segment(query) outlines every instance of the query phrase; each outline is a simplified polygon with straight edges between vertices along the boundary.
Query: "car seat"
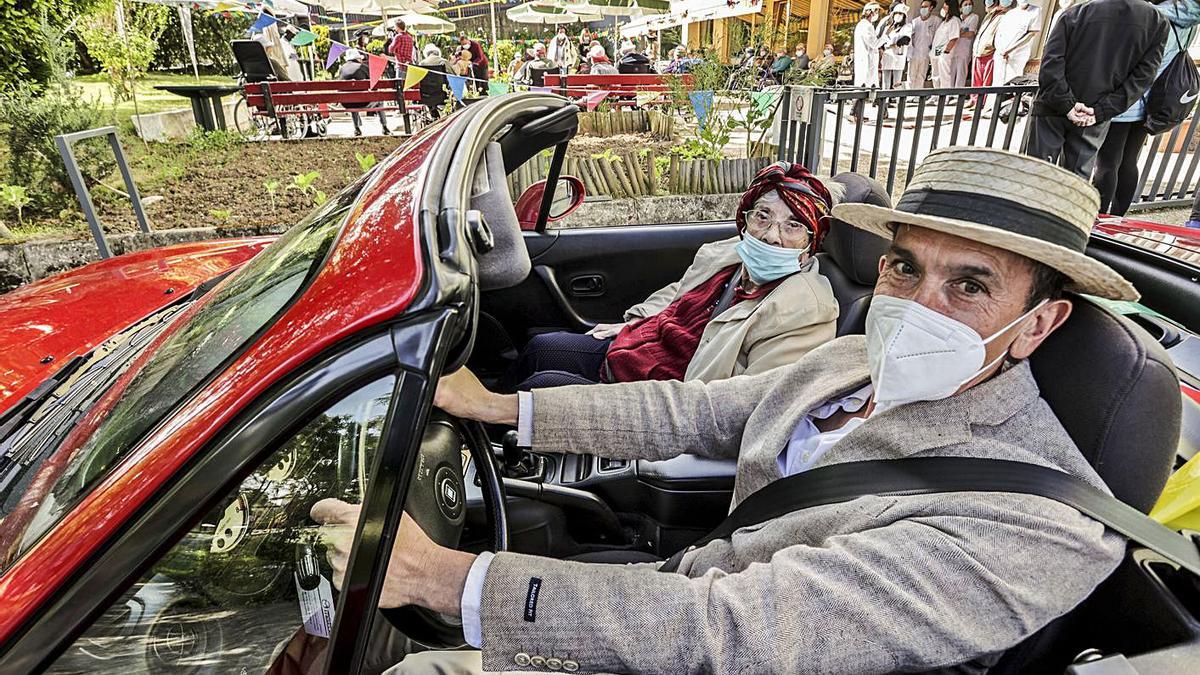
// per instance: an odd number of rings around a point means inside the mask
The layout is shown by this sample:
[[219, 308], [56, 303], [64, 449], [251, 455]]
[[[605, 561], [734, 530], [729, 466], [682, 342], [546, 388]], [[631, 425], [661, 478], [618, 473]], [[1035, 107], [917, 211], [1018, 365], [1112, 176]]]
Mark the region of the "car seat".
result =
[[486, 291], [510, 287], [521, 283], [531, 272], [531, 261], [522, 236], [518, 219], [508, 186], [502, 147], [494, 141], [488, 143], [475, 174], [472, 186], [471, 208], [480, 212], [492, 235], [494, 244], [491, 250], [478, 256], [478, 280], [481, 290]]
[[[1082, 453], [1118, 499], [1144, 512], [1150, 511], [1174, 466], [1181, 429], [1182, 405], [1177, 372], [1165, 349], [1143, 329], [1086, 299], [1075, 296], [1072, 316], [1031, 355], [1030, 363], [1042, 395]], [[1143, 574], [1130, 559], [1084, 603], [1007, 652], [991, 673], [1063, 672], [1073, 657], [1088, 647], [1106, 647], [1099, 628], [1130, 620], [1136, 624], [1154, 623], [1136, 612], [1162, 613], [1147, 609], [1151, 603], [1130, 604], [1130, 592], [1143, 599], [1150, 591], [1133, 590]]]
[[[888, 248], [887, 240], [834, 218], [817, 257], [820, 271], [830, 282], [840, 310], [836, 330], [838, 336], [864, 333], [866, 315], [878, 273], [878, 261]], [[831, 181], [841, 184], [845, 193], [839, 203], [866, 203], [891, 208], [891, 201], [883, 187], [878, 181], [853, 173], [841, 173]]]

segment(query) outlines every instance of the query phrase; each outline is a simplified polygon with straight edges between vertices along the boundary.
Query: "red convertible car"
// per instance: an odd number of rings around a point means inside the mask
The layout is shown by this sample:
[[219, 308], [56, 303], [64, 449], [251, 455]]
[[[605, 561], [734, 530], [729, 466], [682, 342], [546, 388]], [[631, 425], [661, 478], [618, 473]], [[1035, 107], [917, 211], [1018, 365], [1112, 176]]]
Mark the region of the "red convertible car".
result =
[[[530, 455], [508, 441], [503, 429], [487, 429], [432, 410], [432, 387], [440, 374], [467, 363], [485, 378], [501, 375], [530, 335], [614, 320], [628, 307], [679, 276], [701, 244], [732, 235], [733, 222], [547, 230], [582, 200], [580, 184], [559, 174], [579, 111], [565, 99], [546, 94], [516, 94], [484, 100], [425, 130], [374, 169], [277, 239], [256, 238], [184, 245], [114, 258], [0, 295], [0, 672], [374, 673], [394, 663], [398, 649], [460, 646], [462, 630], [447, 618], [410, 608], [382, 613], [376, 607], [395, 526], [405, 509], [439, 542], [468, 550], [507, 549], [556, 556], [624, 548], [670, 555], [723, 519], [731, 498], [733, 465], [685, 456], [664, 462], [630, 462], [586, 455]], [[1123, 221], [1097, 227], [1090, 250], [1141, 288], [1144, 304], [1105, 308], [1089, 303], [1033, 370], [1066, 426], [1123, 500], [1147, 512], [1169, 472], [1200, 448], [1196, 395], [1200, 388], [1200, 266], [1139, 244], [1155, 227]], [[1129, 668], [1104, 672], [1197, 672], [1200, 662], [1200, 583], [1150, 550], [1131, 545], [1128, 561], [1080, 607], [1012, 650], [994, 672], [1088, 672], [1089, 662]], [[841, 305], [840, 334], [862, 331], [881, 243], [836, 223], [820, 256]], [[344, 586], [335, 593], [311, 505], [329, 496], [364, 505]], [[554, 153], [546, 182], [511, 196], [504, 177], [544, 150]], [[1156, 365], [1170, 377], [1167, 391], [1139, 389], [1136, 370]], [[1157, 238], [1157, 244], [1187, 248], [1187, 242]]]

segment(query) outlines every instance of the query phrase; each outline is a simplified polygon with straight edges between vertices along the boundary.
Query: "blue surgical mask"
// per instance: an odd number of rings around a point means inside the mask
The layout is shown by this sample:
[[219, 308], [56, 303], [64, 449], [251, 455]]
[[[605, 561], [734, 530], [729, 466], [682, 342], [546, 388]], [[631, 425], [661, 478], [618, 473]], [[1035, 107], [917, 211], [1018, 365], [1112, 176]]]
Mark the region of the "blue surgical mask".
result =
[[990, 9], [996, 5], [996, 0], [984, 0], [986, 9]]
[[923, 18], [927, 18], [930, 12], [929, 8], [925, 7], [921, 7], [919, 10], [919, 15]]
[[1000, 0], [1001, 6], [1005, 8], [1011, 8], [1015, 4], [1015, 0]]
[[759, 285], [768, 283], [800, 271], [801, 267], [799, 258], [807, 249], [799, 250], [770, 245], [747, 233], [734, 248], [743, 262], [751, 281]]

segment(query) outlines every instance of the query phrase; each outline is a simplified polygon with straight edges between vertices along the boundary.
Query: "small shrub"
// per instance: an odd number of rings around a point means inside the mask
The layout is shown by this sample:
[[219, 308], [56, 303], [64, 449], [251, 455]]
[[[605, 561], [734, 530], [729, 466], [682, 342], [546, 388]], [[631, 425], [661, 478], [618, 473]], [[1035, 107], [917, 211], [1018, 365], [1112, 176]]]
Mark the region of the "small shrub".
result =
[[16, 185], [8, 185], [0, 184], [0, 202], [15, 209], [17, 214], [18, 223], [23, 225], [23, 210], [31, 201], [24, 186]]
[[373, 153], [361, 154], [356, 151], [354, 154], [362, 172], [367, 172], [376, 165], [377, 161]]

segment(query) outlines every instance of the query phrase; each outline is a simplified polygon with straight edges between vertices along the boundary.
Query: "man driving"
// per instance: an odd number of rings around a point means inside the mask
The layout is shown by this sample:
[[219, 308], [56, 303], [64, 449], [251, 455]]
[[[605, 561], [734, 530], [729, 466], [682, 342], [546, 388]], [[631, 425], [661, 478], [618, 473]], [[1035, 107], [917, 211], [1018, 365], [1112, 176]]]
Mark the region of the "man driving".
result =
[[[984, 672], [1007, 649], [1077, 605], [1116, 567], [1126, 546], [1122, 538], [1070, 507], [1045, 498], [1015, 493], [959, 493], [871, 496], [792, 512], [685, 552], [675, 572], [661, 572], [655, 563], [620, 565], [566, 561], [506, 552], [476, 555], [437, 546], [405, 515], [393, 550], [380, 607], [418, 605], [462, 618], [466, 639], [480, 651], [428, 652], [407, 657], [395, 673], [477, 673], [483, 671], [686, 673], [866, 673], [904, 671]], [[841, 337], [778, 369], [709, 383], [660, 381], [558, 388], [513, 395], [492, 394], [465, 368], [441, 379], [434, 403], [453, 415], [516, 427], [535, 452], [592, 453], [603, 457], [665, 459], [684, 453], [738, 460], [733, 506], [771, 482], [821, 466], [860, 460], [939, 456], [978, 457], [1029, 462], [1064, 471], [1106, 490], [1040, 394], [1027, 359], [1072, 313], [1066, 290], [1117, 299], [1136, 299], [1136, 290], [1112, 269], [1084, 254], [1099, 198], [1088, 182], [1040, 160], [991, 149], [960, 147], [930, 152], [893, 210], [859, 203], [837, 205], [833, 217], [890, 239], [866, 322], [866, 335]], [[342, 532], [353, 530], [359, 507], [326, 499], [313, 507], [313, 518]], [[344, 575], [349, 535], [331, 547], [336, 580]]]

